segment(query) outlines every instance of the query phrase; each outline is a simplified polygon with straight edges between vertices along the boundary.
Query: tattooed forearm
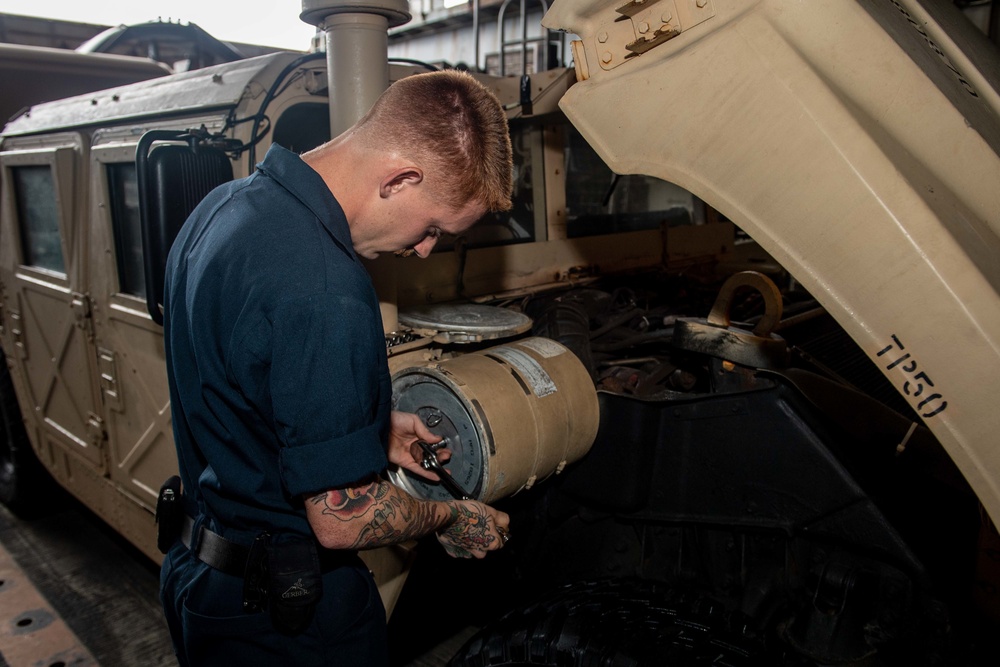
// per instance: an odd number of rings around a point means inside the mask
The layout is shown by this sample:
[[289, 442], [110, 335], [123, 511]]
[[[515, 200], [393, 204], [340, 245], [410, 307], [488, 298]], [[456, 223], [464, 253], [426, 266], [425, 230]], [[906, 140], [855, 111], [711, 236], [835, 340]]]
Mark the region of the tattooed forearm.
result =
[[464, 558], [482, 558], [489, 552], [500, 547], [498, 521], [508, 522], [507, 516], [480, 502], [451, 500], [443, 502], [417, 500], [396, 486], [377, 476], [347, 488], [330, 490], [306, 499], [307, 518], [321, 545], [331, 549], [369, 549], [403, 542], [435, 533], [442, 545], [451, 556]]
[[[365, 549], [394, 544], [421, 537], [446, 525], [451, 518], [444, 504], [417, 500], [381, 478], [376, 478], [369, 483], [349, 488], [330, 490], [307, 500], [312, 507], [310, 522], [322, 543], [324, 534], [335, 534], [340, 536], [338, 543], [347, 542], [340, 548]], [[336, 521], [332, 524], [324, 523], [332, 519]]]
[[416, 500], [410, 497], [398, 493], [390, 495], [385, 504], [385, 509], [376, 509], [370, 521], [363, 527], [351, 548], [358, 549], [372, 548], [418, 538], [433, 531], [440, 523], [433, 504]]

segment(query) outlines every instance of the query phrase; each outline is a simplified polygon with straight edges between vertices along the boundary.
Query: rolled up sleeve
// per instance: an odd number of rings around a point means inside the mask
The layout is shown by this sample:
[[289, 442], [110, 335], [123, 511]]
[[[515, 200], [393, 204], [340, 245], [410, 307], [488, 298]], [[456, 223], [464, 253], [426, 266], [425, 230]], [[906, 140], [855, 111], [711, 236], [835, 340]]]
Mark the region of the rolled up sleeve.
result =
[[384, 470], [387, 464], [384, 438], [391, 397], [383, 340], [372, 332], [381, 333], [380, 317], [366, 304], [352, 297], [322, 293], [300, 298], [282, 305], [273, 314], [270, 389], [274, 423], [281, 447], [279, 454], [280, 473], [286, 492], [294, 496], [345, 486]]

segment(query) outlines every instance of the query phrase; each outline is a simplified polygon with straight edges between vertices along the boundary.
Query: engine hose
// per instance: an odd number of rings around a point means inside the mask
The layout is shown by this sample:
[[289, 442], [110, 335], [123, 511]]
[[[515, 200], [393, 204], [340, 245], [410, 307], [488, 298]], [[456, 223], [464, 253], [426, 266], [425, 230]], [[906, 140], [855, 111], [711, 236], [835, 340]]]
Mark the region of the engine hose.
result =
[[670, 341], [673, 337], [673, 327], [655, 330], [637, 334], [612, 343], [595, 343], [591, 346], [593, 350], [600, 352], [616, 352], [636, 345], [664, 341]]

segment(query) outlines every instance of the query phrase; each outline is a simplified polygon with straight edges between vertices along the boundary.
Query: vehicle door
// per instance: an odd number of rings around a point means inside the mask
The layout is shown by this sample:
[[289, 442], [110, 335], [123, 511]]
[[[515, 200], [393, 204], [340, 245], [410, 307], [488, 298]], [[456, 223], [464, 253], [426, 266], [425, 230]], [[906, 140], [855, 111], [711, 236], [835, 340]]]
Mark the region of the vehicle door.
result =
[[19, 400], [40, 455], [53, 462], [59, 449], [81, 459], [102, 474], [106, 472], [103, 425], [96, 388], [96, 362], [88, 287], [86, 218], [88, 197], [85, 172], [89, 140], [80, 133], [61, 133], [46, 137], [6, 138], [0, 160], [2, 167], [2, 257], [6, 338]]
[[96, 356], [108, 435], [110, 475], [120, 488], [148, 506], [153, 508], [158, 489], [165, 479], [178, 471], [172, 436], [169, 395], [163, 342], [162, 327], [153, 322], [147, 310], [135, 159], [136, 139], [116, 140], [102, 145], [98, 137], [91, 152], [92, 216], [92, 287], [97, 306], [94, 310]]

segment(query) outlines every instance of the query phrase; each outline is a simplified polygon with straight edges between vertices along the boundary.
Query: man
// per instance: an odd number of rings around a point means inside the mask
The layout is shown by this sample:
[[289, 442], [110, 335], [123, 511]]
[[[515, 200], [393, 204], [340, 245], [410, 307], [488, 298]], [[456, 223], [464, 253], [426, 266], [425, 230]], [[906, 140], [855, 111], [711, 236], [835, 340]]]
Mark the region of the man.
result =
[[387, 461], [432, 478], [418, 463], [417, 440], [440, 441], [414, 415], [390, 412], [391, 389], [377, 298], [360, 259], [405, 249], [427, 257], [441, 233], [461, 234], [486, 212], [510, 208], [511, 152], [505, 118], [496, 98], [467, 74], [443, 72], [408, 77], [393, 85], [351, 130], [301, 157], [273, 145], [255, 175], [217, 188], [198, 206], [179, 234], [169, 256], [165, 299], [165, 339], [174, 432], [187, 515], [182, 538], [169, 549], [161, 573], [161, 598], [181, 665], [378, 665], [387, 663], [384, 612], [373, 579], [355, 552], [434, 534], [451, 556], [480, 558], [506, 541], [507, 515], [475, 501], [430, 502], [414, 499], [383, 477]]

